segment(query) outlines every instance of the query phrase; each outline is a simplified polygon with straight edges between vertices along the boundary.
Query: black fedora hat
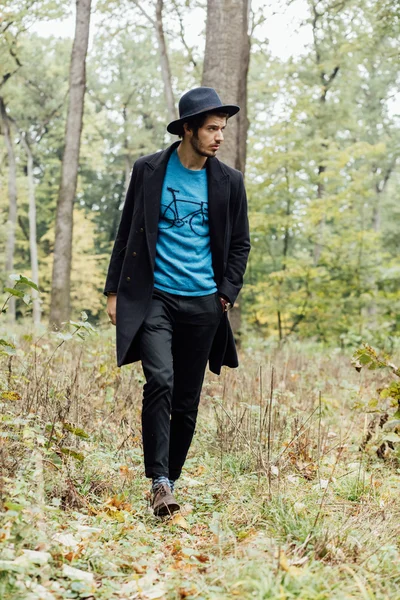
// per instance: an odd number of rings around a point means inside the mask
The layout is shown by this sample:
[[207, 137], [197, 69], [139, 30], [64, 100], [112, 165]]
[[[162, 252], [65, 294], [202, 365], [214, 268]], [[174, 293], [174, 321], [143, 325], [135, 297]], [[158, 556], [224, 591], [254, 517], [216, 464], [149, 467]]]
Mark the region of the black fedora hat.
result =
[[179, 102], [179, 110], [180, 118], [169, 123], [167, 127], [167, 131], [172, 134], [177, 135], [181, 132], [183, 124], [190, 118], [206, 112], [218, 110], [218, 111], [226, 113], [231, 117], [239, 111], [241, 107], [234, 105], [223, 105], [219, 96], [213, 88], [207, 87], [198, 87], [187, 92], [182, 96]]

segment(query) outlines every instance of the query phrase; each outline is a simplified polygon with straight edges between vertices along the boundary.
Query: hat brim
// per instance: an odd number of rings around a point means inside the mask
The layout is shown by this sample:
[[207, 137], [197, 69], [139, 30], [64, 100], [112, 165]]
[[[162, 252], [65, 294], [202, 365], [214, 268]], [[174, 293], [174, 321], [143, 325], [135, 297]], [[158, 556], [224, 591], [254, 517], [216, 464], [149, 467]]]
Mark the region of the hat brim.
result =
[[236, 105], [221, 105], [219, 106], [213, 106], [185, 116], [168, 124], [167, 129], [168, 132], [174, 135], [179, 135], [181, 132], [181, 126], [186, 122], [193, 117], [206, 113], [211, 112], [216, 112], [227, 113], [229, 117], [231, 117], [240, 111], [240, 107]]

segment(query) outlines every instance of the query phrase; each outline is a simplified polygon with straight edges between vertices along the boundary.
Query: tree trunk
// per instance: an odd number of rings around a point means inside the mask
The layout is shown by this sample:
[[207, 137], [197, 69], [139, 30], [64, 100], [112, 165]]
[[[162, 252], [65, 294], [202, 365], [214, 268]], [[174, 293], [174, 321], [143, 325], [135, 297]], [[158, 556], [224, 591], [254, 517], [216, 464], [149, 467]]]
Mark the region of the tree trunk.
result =
[[[8, 276], [12, 273], [14, 266], [15, 239], [17, 216], [17, 195], [16, 172], [16, 161], [11, 136], [10, 126], [3, 98], [0, 97], [0, 112], [3, 125], [3, 130], [8, 158], [9, 175], [8, 180], [9, 214], [8, 212], [7, 231], [6, 254], [6, 260], [5, 269]], [[11, 297], [8, 306], [8, 317], [10, 322], [14, 322], [16, 313], [15, 297]]]
[[[319, 21], [324, 13], [319, 13], [317, 9], [318, 2], [311, 1], [311, 8], [313, 15], [312, 25], [313, 41], [315, 53], [315, 62], [317, 69], [320, 85], [321, 93], [319, 98], [318, 127], [316, 135], [320, 136], [321, 138], [326, 137], [324, 133], [326, 120], [326, 98], [329, 90], [338, 74], [340, 69], [340, 65], [335, 65], [332, 69], [329, 74], [325, 71], [325, 64], [329, 62], [322, 55], [322, 50], [320, 46], [319, 29]], [[325, 194], [323, 179], [326, 167], [323, 163], [326, 152], [328, 147], [326, 143], [321, 143], [321, 156], [318, 167], [318, 175], [317, 196], [321, 206]], [[317, 238], [314, 247], [313, 259], [315, 267], [320, 260], [323, 244], [323, 238], [326, 216], [324, 211], [317, 227]], [[333, 55], [336, 49], [333, 48]]]
[[73, 225], [73, 205], [76, 191], [79, 159], [80, 143], [86, 82], [86, 57], [88, 45], [90, 18], [91, 0], [76, 0], [76, 27], [71, 59], [69, 85], [70, 92], [65, 139], [65, 146], [62, 164], [61, 181], [57, 205], [56, 226], [54, 253], [50, 318], [50, 323], [58, 327], [64, 321], [68, 320], [70, 315], [70, 287]]
[[[247, 111], [247, 79], [250, 57], [250, 37], [248, 31], [251, 0], [207, 0], [206, 44], [203, 70], [202, 85], [215, 88], [224, 104], [238, 104], [242, 110], [230, 120], [224, 134], [225, 139], [218, 153], [218, 158], [230, 166], [239, 169], [244, 175], [245, 169], [248, 124]], [[240, 344], [241, 315], [240, 302], [236, 302], [235, 306], [230, 313], [230, 319], [236, 342]]]
[[129, 151], [128, 128], [127, 106], [125, 104], [123, 108], [124, 134], [124, 145], [125, 153], [124, 157], [125, 167], [124, 184], [125, 198], [127, 193], [129, 185], [130, 179], [130, 175], [132, 168], [131, 159]]
[[246, 157], [246, 142], [248, 126], [247, 109], [247, 78], [250, 56], [250, 37], [248, 32], [249, 16], [251, 0], [207, 0], [206, 41], [202, 85], [215, 88], [219, 94], [224, 104], [237, 104], [241, 107], [241, 111], [231, 119], [225, 133], [225, 140], [217, 156], [225, 163], [240, 170], [244, 173]]
[[156, 9], [156, 34], [159, 51], [162, 77], [163, 79], [165, 93], [167, 105], [169, 122], [177, 119], [177, 115], [175, 106], [175, 102], [172, 88], [171, 77], [171, 73], [164, 33], [162, 17], [163, 4], [163, 0], [157, 0]]
[[[33, 156], [29, 145], [25, 137], [22, 137], [25, 149], [27, 153], [27, 172], [28, 182], [29, 204], [29, 238], [31, 265], [31, 279], [39, 286], [39, 272], [38, 263], [37, 240], [36, 213], [35, 188], [33, 173]], [[41, 309], [37, 291], [32, 289], [33, 305], [33, 321], [35, 326], [40, 325], [41, 315]]]

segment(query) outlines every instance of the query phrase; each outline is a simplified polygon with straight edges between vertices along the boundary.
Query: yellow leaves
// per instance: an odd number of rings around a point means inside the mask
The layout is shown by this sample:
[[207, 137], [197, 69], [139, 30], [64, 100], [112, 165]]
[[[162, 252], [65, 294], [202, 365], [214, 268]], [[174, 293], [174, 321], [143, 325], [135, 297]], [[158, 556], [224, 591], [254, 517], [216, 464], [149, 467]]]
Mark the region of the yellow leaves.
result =
[[252, 527], [253, 528], [248, 529], [244, 529], [239, 531], [237, 535], [238, 540], [241, 541], [253, 536], [256, 534], [256, 529]]
[[125, 522], [124, 512], [133, 513], [133, 506], [122, 497], [115, 496], [107, 499], [103, 506], [103, 510], [96, 514], [101, 515], [117, 521], [121, 523]]
[[179, 596], [182, 599], [189, 597], [193, 597], [197, 592], [197, 589], [193, 587], [189, 587], [191, 588], [181, 588], [178, 590]]
[[122, 497], [115, 496], [113, 497], [108, 499], [105, 503], [109, 508], [114, 509], [114, 508], [118, 510], [126, 510], [127, 512], [131, 512], [132, 510], [132, 505], [126, 502], [124, 498]]
[[178, 526], [187, 531], [190, 530], [190, 527], [186, 520], [180, 513], [177, 513], [173, 515], [169, 521], [169, 524]]
[[195, 477], [198, 477], [202, 475], [206, 471], [206, 467], [203, 465], [199, 465], [195, 471], [194, 474]]
[[134, 474], [133, 470], [129, 469], [129, 467], [125, 465], [120, 465], [119, 469], [121, 476], [129, 480], [132, 480], [134, 476]]
[[303, 569], [302, 569], [291, 564], [290, 563], [283, 550], [280, 550], [279, 555], [279, 568], [282, 570], [295, 577], [303, 574], [304, 573]]
[[[73, 236], [71, 282], [71, 299], [73, 308], [90, 309], [92, 315], [104, 314], [105, 304], [99, 289], [99, 282], [103, 281], [105, 269], [109, 259], [109, 255], [96, 255], [94, 245], [96, 226], [93, 216], [78, 208], [73, 215], [74, 224], [73, 229]], [[49, 289], [51, 278], [52, 253], [41, 262], [42, 270], [43, 289]], [[52, 228], [41, 238], [42, 242], [46, 240], [52, 245], [54, 240], [54, 234]], [[49, 294], [42, 293], [43, 309], [48, 310]]]
[[14, 401], [18, 401], [22, 399], [21, 395], [18, 392], [14, 391], [4, 391], [3, 393], [2, 391], [0, 398], [3, 400]]

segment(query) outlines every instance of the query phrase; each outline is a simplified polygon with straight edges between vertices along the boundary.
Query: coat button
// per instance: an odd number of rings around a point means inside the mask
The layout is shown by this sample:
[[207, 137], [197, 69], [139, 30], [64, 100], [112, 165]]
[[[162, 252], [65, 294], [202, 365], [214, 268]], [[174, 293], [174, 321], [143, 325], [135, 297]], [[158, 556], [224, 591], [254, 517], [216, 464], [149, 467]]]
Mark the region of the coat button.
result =
[[129, 282], [131, 278], [130, 277], [126, 277], [126, 281]]
[[140, 228], [139, 232], [140, 230], [140, 233], [143, 233], [144, 232], [144, 228]]
[[134, 251], [132, 254], [133, 257], [136, 257], [137, 255], [136, 251], [135, 253]]

